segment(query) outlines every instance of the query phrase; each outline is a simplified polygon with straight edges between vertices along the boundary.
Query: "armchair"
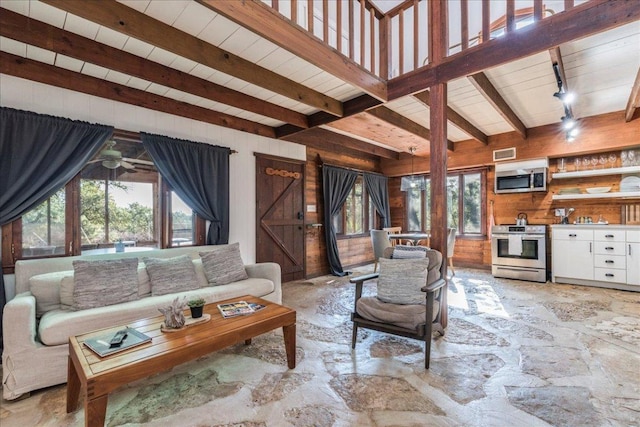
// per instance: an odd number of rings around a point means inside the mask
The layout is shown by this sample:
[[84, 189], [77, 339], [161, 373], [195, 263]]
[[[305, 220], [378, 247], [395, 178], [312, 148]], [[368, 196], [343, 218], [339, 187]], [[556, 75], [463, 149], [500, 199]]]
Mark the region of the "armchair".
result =
[[[351, 318], [353, 323], [352, 348], [355, 349], [358, 328], [364, 328], [425, 341], [425, 369], [429, 369], [432, 334], [434, 330], [443, 336], [442, 316], [447, 310], [446, 301], [447, 281], [441, 276], [440, 268], [443, 258], [439, 251], [426, 248], [426, 259], [392, 259], [395, 247], [388, 247], [380, 259], [380, 272], [352, 278], [350, 282], [356, 285], [354, 308]], [[379, 279], [378, 294], [372, 297], [362, 297], [363, 283], [377, 278]], [[401, 303], [388, 301], [399, 297]], [[384, 286], [380, 287], [382, 281]]]

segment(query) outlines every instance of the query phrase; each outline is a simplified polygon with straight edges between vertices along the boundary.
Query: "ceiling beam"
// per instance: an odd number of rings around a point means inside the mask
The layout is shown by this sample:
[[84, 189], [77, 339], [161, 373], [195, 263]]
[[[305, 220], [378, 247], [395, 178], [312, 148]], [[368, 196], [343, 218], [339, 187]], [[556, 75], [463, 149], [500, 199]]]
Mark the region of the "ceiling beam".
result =
[[112, 47], [105, 45], [14, 12], [1, 8], [0, 19], [0, 34], [5, 37], [71, 57], [188, 93], [304, 128], [308, 127], [307, 117], [303, 114], [259, 99], [160, 64]]
[[387, 91], [386, 82], [327, 44], [281, 14], [275, 9], [265, 4], [261, 1], [238, 1], [196, 0], [201, 4], [242, 26], [336, 77], [380, 100], [385, 101], [387, 97]]
[[[343, 103], [343, 117], [337, 117], [321, 111], [308, 116], [309, 128], [318, 127], [323, 125], [327, 125], [342, 118], [346, 118], [360, 113], [370, 108], [380, 105], [381, 101], [366, 94], [364, 94]], [[284, 125], [277, 128], [276, 129], [277, 138], [283, 138], [303, 131], [305, 129], [291, 125]]]
[[[468, 121], [453, 109], [447, 105], [447, 119], [454, 125], [477, 141], [485, 145], [488, 145], [488, 136]], [[421, 92], [412, 95], [418, 100], [428, 107], [430, 107], [430, 95], [429, 90]]]
[[640, 8], [637, 1], [599, 0], [590, 0], [566, 11], [553, 15], [526, 27], [507, 33], [501, 37], [488, 41], [445, 58], [441, 63], [428, 65], [388, 81], [388, 100], [392, 100], [427, 89], [435, 84], [453, 80], [473, 74], [547, 50], [555, 46], [611, 29], [640, 19]]
[[485, 73], [482, 72], [469, 76], [469, 79], [476, 88], [492, 105], [497, 111], [513, 128], [517, 132], [525, 139], [527, 138], [527, 129], [526, 127], [489, 80]]
[[635, 81], [632, 87], [630, 95], [625, 110], [625, 121], [630, 122], [634, 118], [634, 114], [637, 108], [640, 107], [640, 67], [636, 76]]
[[114, 0], [104, 0], [97, 2], [91, 2], [72, 0], [41, 0], [45, 3], [98, 24], [148, 43], [207, 66], [294, 100], [338, 116], [342, 116], [342, 106], [341, 102], [246, 60], [148, 16]]
[[18, 77], [99, 97], [192, 119], [245, 132], [273, 138], [276, 136], [273, 128], [233, 116], [147, 92], [64, 69], [4, 52], [0, 52], [0, 73]]
[[[427, 128], [390, 109], [384, 106], [380, 106], [378, 107], [367, 110], [367, 113], [394, 126], [420, 137], [428, 141], [431, 141], [431, 131]], [[454, 142], [447, 140], [447, 149], [454, 152]]]
[[312, 128], [284, 138], [285, 140], [325, 150], [330, 150], [329, 146], [333, 147], [333, 152], [340, 153], [347, 149], [358, 152], [362, 155], [372, 156], [378, 158], [385, 158], [394, 160], [398, 160], [400, 156], [399, 152], [391, 150], [361, 141], [357, 139], [321, 128]]

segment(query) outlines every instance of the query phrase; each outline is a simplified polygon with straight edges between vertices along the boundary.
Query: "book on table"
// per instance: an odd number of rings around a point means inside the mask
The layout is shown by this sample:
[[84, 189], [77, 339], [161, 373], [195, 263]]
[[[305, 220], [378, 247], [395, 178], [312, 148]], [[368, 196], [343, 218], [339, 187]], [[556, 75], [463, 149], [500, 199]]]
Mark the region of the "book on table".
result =
[[264, 305], [260, 304], [252, 303], [248, 303], [245, 301], [238, 301], [236, 302], [223, 304], [219, 304], [218, 308], [224, 318], [236, 317], [237, 316], [251, 314], [265, 307]]
[[151, 341], [151, 337], [132, 328], [127, 327], [122, 329], [126, 330], [126, 335], [119, 346], [113, 346], [109, 343], [116, 333], [112, 332], [97, 337], [88, 339], [84, 341], [85, 346], [86, 346], [98, 355], [103, 357], [123, 351]]

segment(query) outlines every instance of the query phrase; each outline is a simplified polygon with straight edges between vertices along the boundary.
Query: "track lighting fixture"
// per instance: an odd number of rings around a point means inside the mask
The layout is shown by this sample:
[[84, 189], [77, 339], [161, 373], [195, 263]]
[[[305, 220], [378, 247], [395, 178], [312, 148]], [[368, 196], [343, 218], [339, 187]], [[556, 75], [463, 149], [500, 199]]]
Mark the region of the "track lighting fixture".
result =
[[553, 68], [556, 79], [558, 91], [552, 95], [559, 99], [563, 104], [565, 115], [561, 117], [562, 127], [566, 132], [566, 138], [567, 142], [573, 142], [578, 134], [577, 122], [573, 116], [571, 105], [575, 99], [575, 96], [571, 93], [566, 91], [560, 72], [558, 64], [554, 62]]

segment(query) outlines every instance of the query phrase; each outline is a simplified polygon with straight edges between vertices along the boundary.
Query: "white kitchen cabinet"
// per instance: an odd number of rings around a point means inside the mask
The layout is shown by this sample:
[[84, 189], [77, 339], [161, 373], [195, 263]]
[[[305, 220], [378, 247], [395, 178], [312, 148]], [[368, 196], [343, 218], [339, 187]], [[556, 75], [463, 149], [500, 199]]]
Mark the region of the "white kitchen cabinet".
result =
[[640, 286], [640, 230], [626, 230], [626, 255], [627, 277], [627, 285]]
[[585, 225], [552, 225], [552, 278], [553, 282], [605, 287], [627, 290], [640, 291], [640, 226], [635, 226], [583, 224]]
[[594, 276], [593, 230], [575, 230], [555, 229], [554, 227], [552, 234], [552, 273], [553, 281], [556, 282], [556, 277], [562, 277], [579, 279], [592, 280]]

